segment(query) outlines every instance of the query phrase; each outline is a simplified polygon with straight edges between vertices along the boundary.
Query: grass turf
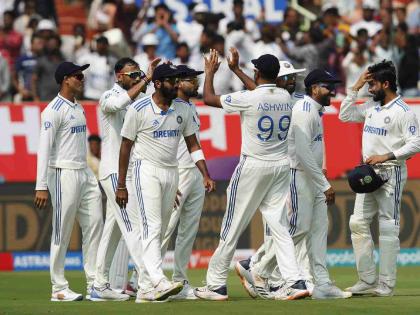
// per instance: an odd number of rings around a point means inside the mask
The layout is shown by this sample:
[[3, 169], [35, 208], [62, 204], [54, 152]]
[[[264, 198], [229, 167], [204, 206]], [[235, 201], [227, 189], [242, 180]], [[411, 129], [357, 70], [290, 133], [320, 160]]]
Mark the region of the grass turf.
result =
[[[395, 296], [390, 298], [356, 297], [346, 300], [312, 300], [308, 298], [304, 300], [294, 301], [272, 301], [249, 298], [243, 289], [236, 275], [232, 272], [229, 277], [228, 284], [229, 301], [225, 302], [193, 301], [184, 301], [154, 304], [136, 304], [132, 299], [128, 302], [93, 302], [87, 301], [62, 303], [49, 301], [50, 293], [49, 276], [47, 272], [30, 272], [0, 273], [0, 314], [136, 314], [145, 314], [149, 315], [160, 314], [170, 315], [195, 314], [203, 315], [208, 314], [273, 314], [277, 313], [298, 315], [327, 314], [384, 314], [388, 315], [403, 314], [420, 314], [420, 267], [406, 267], [398, 269], [398, 282]], [[331, 268], [330, 273], [338, 286], [343, 288], [352, 285], [356, 280], [356, 274], [353, 268]], [[75, 292], [85, 293], [85, 287], [84, 276], [82, 272], [73, 271], [65, 274]], [[189, 272], [192, 285], [200, 286], [205, 277], [205, 270], [193, 270]]]

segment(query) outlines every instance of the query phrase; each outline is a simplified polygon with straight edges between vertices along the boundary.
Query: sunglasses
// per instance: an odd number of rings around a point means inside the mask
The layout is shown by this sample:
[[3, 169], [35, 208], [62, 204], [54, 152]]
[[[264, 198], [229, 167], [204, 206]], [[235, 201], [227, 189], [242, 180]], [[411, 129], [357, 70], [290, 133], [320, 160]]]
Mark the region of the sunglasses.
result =
[[198, 78], [180, 78], [179, 80], [181, 81], [192, 82], [198, 82]]
[[296, 81], [297, 75], [295, 74], [288, 74], [290, 75], [285, 75], [280, 77], [280, 79], [285, 81], [292, 80]]
[[145, 73], [144, 72], [140, 70], [141, 71], [125, 72], [121, 72], [120, 74], [129, 76], [132, 79], [141, 78], [145, 77]]
[[163, 79], [164, 83], [165, 81], [170, 83], [171, 84], [177, 84], [175, 83], [179, 82], [179, 78], [175, 77], [171, 77], [167, 78], [165, 78]]
[[318, 86], [325, 88], [330, 91], [335, 91], [336, 89], [335, 85], [333, 84], [318, 84]]
[[84, 79], [84, 75], [83, 73], [79, 73], [77, 74], [73, 74], [68, 77], [73, 77], [79, 81], [82, 81]]

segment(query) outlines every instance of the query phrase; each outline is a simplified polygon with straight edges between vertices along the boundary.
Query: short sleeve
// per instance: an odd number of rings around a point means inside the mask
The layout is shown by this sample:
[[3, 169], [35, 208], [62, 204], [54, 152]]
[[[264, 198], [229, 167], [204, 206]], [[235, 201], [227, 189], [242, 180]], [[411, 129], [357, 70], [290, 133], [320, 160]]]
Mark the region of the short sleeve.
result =
[[195, 120], [194, 117], [193, 111], [191, 107], [187, 107], [186, 113], [186, 119], [185, 126], [183, 132], [183, 136], [186, 137], [187, 137], [198, 132], [199, 130], [199, 126]]
[[246, 91], [241, 91], [233, 93], [227, 94], [220, 96], [221, 105], [225, 110], [227, 113], [246, 111], [252, 105], [247, 102], [246, 94], [247, 95]]
[[130, 106], [126, 114], [121, 132], [121, 136], [128, 139], [132, 141], [135, 141], [140, 125], [140, 115], [137, 111], [137, 110]]

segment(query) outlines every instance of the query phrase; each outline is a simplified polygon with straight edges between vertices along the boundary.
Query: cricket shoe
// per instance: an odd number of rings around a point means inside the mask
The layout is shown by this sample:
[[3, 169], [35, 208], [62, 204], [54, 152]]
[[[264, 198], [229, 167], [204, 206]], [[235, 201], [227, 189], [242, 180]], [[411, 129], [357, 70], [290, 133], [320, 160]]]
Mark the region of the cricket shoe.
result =
[[276, 300], [295, 300], [304, 298], [309, 296], [309, 292], [306, 287], [305, 282], [304, 280], [297, 280], [293, 285], [289, 286], [287, 284], [281, 287], [276, 291], [271, 293], [272, 298]]
[[195, 296], [201, 299], [207, 300], [220, 301], [226, 301], [228, 298], [227, 290], [226, 286], [223, 286], [219, 288], [214, 290], [211, 290], [206, 286], [202, 287], [194, 288], [194, 292]]
[[356, 284], [351, 287], [346, 288], [345, 291], [350, 292], [354, 295], [359, 295], [372, 294], [374, 289], [376, 288], [377, 284], [375, 283], [370, 284], [363, 281], [364, 280], [358, 280]]
[[393, 288], [390, 288], [386, 283], [380, 282], [376, 288], [373, 291], [374, 296], [381, 297], [389, 297], [394, 295]]
[[258, 296], [254, 286], [248, 281], [253, 279], [250, 273], [250, 258], [247, 259], [236, 262], [235, 267], [236, 272], [240, 279], [241, 283], [246, 291], [250, 297], [255, 298]]
[[129, 300], [130, 296], [126, 294], [121, 293], [111, 288], [109, 283], [108, 283], [103, 287], [99, 288], [99, 287], [92, 286], [92, 288], [90, 296], [90, 300], [93, 301], [97, 302], [102, 301], [125, 301]]
[[52, 293], [51, 297], [51, 301], [58, 302], [62, 302], [79, 301], [83, 300], [83, 296], [84, 295], [73, 292], [71, 289], [68, 288]]
[[343, 299], [350, 298], [353, 294], [350, 292], [343, 291], [334, 285], [330, 282], [324, 284], [319, 286], [315, 286], [313, 290], [312, 299]]
[[139, 290], [136, 295], [136, 298], [135, 303], [164, 303], [169, 301], [169, 299], [160, 300], [156, 300], [156, 294], [155, 290], [152, 290], [148, 292], [144, 293]]
[[129, 282], [129, 284], [128, 282], [124, 291], [124, 293], [130, 296], [131, 297], [136, 297], [137, 293], [137, 289], [133, 286], [131, 282]]
[[258, 296], [264, 299], [273, 299], [268, 283], [268, 280], [259, 276], [256, 272], [251, 269], [250, 272], [252, 279], [253, 286]]
[[306, 280], [305, 283], [307, 289], [309, 293], [309, 296], [312, 296], [314, 289], [314, 283], [312, 281]]
[[178, 294], [170, 296], [169, 299], [174, 300], [196, 300], [199, 299], [195, 296], [193, 288], [190, 286], [188, 281], [184, 279], [183, 284], [183, 288]]
[[167, 299], [170, 296], [178, 294], [183, 288], [183, 284], [180, 282], [172, 282], [164, 278], [159, 283], [155, 288], [154, 290], [155, 294], [155, 300], [159, 301], [163, 301]]

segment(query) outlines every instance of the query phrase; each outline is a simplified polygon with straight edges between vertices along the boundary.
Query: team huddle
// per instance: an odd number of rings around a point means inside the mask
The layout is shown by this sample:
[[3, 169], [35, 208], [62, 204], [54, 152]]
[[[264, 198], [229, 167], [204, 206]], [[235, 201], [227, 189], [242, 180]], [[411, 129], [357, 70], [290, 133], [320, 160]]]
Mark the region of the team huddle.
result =
[[[297, 75], [306, 69], [295, 69], [292, 64], [267, 54], [253, 60], [255, 78], [250, 78], [239, 66], [239, 53], [231, 47], [228, 66], [243, 83], [247, 90], [217, 96], [213, 87], [214, 76], [220, 65], [218, 54], [213, 49], [205, 59], [204, 104], [240, 114], [242, 138], [241, 156], [227, 189], [227, 205], [220, 232], [220, 242], [210, 261], [204, 287], [193, 288], [188, 282], [187, 267], [199, 225], [205, 194], [215, 189], [215, 182], [211, 179], [199, 141], [200, 120], [191, 98], [196, 97], [202, 71], [153, 60], [145, 74], [131, 58], [122, 58], [115, 65], [116, 84], [99, 99], [100, 121], [103, 140], [98, 182], [86, 162], [86, 120], [83, 108], [76, 100], [83, 90], [83, 71], [90, 65], [78, 66], [69, 62], [59, 64], [54, 78], [60, 86], [60, 92], [42, 113], [38, 156], [35, 206], [45, 208], [50, 192], [53, 209], [50, 267], [52, 287], [51, 301], [79, 301], [84, 295], [72, 291], [64, 275], [65, 257], [75, 219], [79, 222], [82, 232], [83, 263], [87, 281], [86, 299], [94, 301], [125, 301], [135, 295], [137, 303], [158, 302], [181, 299], [228, 300], [227, 279], [230, 265], [239, 239], [258, 209], [262, 214], [265, 234], [263, 243], [254, 256], [236, 263], [235, 268], [243, 286], [251, 297], [277, 300], [349, 298], [353, 295], [372, 294], [379, 296], [393, 296], [396, 279], [396, 261], [399, 250], [399, 214], [401, 197], [407, 174], [405, 160], [420, 151], [420, 137], [417, 118], [397, 93], [395, 68], [391, 62], [384, 61], [370, 67], [359, 79], [342, 103], [339, 116], [342, 121], [364, 122], [363, 137], [363, 161], [379, 176], [385, 173], [389, 176], [373, 191], [368, 191], [370, 180], [357, 193], [354, 211], [349, 223], [359, 279], [354, 286], [341, 290], [330, 279], [326, 262], [328, 225], [327, 206], [335, 202], [335, 193], [326, 177], [322, 116], [335, 93], [335, 85], [340, 81], [322, 69], [313, 70], [304, 78], [305, 96], [295, 92]], [[173, 275], [171, 280], [164, 275], [162, 263], [170, 239], [177, 226]], [[378, 277], [373, 257], [374, 247], [369, 227], [373, 217], [379, 213], [380, 268]], [[356, 106], [357, 93], [367, 83], [373, 99]], [[135, 267], [130, 285], [126, 287], [129, 256]], [[102, 198], [99, 183], [107, 197], [105, 223], [102, 214]], [[151, 81], [156, 91], [147, 97], [144, 93]]]

